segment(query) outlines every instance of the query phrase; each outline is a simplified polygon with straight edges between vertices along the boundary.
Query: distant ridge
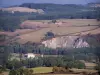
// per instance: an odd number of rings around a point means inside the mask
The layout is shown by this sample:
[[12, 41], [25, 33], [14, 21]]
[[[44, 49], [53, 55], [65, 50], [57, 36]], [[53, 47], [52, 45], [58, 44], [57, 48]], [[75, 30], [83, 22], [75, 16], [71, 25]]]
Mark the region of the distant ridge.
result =
[[93, 3], [88, 3], [88, 6], [93, 7], [100, 7], [100, 2], [97, 2]]
[[[0, 9], [3, 11], [7, 11], [12, 13], [17, 12], [24, 12], [33, 13], [31, 12], [37, 13], [41, 13], [45, 12], [41, 9], [33, 9], [25, 7], [19, 7], [15, 6], [15, 7], [3, 8]], [[40, 12], [40, 10], [41, 10], [41, 11]]]

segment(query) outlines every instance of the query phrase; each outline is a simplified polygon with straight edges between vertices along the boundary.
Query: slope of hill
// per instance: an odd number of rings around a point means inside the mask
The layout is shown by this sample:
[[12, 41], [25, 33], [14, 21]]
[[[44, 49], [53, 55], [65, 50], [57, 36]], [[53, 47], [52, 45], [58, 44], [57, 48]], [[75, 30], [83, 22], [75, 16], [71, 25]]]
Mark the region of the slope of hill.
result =
[[77, 26], [82, 27], [83, 26], [84, 27], [89, 25], [94, 26], [99, 25], [100, 23], [100, 22], [98, 22], [94, 19], [59, 19], [59, 21], [58, 19], [56, 23], [52, 23], [52, 20], [29, 20], [25, 21], [20, 25], [22, 29], [23, 28], [29, 29], [40, 28], [47, 28], [60, 27], [67, 27], [65, 26], [69, 27], [73, 27], [71, 26], [76, 27], [74, 26], [79, 27]]
[[53, 49], [58, 48], [76, 48], [89, 47], [89, 44], [85, 41], [83, 37], [77, 36], [61, 36], [63, 37], [59, 37], [48, 40], [42, 42], [42, 44], [46, 45], [44, 46], [50, 48], [55, 48]]
[[[32, 8], [35, 9], [33, 8], [37, 9], [41, 9], [44, 10], [47, 15], [50, 16], [52, 16], [49, 18], [53, 18], [51, 17], [54, 16], [56, 17], [54, 18], [61, 17], [66, 18], [70, 18], [71, 16], [76, 17], [76, 15], [79, 19], [81, 16], [85, 16], [83, 15], [87, 16], [86, 13], [90, 16], [93, 17], [93, 14], [95, 16], [93, 11], [94, 9], [90, 7], [82, 5], [70, 4], [54, 4], [50, 3], [52, 4], [48, 3], [42, 3], [44, 4], [40, 3], [25, 3], [19, 6], [24, 7]], [[84, 11], [83, 13], [83, 10], [87, 10], [89, 11]], [[93, 13], [92, 16], [89, 14]]]
[[[19, 29], [14, 32], [0, 32], [2, 34], [6, 34], [10, 36], [14, 36], [14, 38], [15, 36], [14, 41], [16, 41], [22, 44], [26, 43], [30, 41], [30, 42], [41, 43], [45, 44], [45, 46], [49, 46], [46, 44], [48, 43], [50, 47], [50, 43], [52, 47], [55, 46], [54, 48], [59, 47], [74, 47], [78, 48], [83, 47], [89, 47], [89, 44], [81, 38], [80, 37], [80, 35], [83, 36], [89, 34], [93, 35], [96, 34], [100, 34], [100, 26], [99, 28], [100, 22], [95, 19], [58, 19], [56, 23], [52, 23], [51, 20], [30, 20], [24, 21], [20, 26], [24, 29]], [[48, 31], [51, 32], [53, 32], [55, 34], [55, 38], [51, 39], [45, 39], [45, 35]], [[80, 38], [77, 42], [75, 44], [74, 42], [77, 38]], [[66, 43], [69, 41], [71, 43]]]
[[45, 12], [41, 9], [42, 10], [38, 9], [39, 10], [35, 9], [31, 9], [26, 7], [10, 7], [8, 8], [1, 8], [2, 11], [6, 11], [14, 13], [15, 12], [24, 12], [33, 13], [31, 12], [38, 13], [43, 13]]
[[89, 3], [88, 6], [91, 7], [100, 7], [100, 3]]
[[[29, 33], [23, 34], [17, 37], [21, 38], [18, 40], [20, 43], [25, 43], [29, 41], [34, 42], [41, 42], [44, 37], [45, 34], [49, 31], [53, 32], [55, 35], [61, 36], [76, 35], [80, 34], [85, 35], [90, 33], [91, 34], [98, 34], [100, 33], [99, 29], [100, 31], [100, 28], [98, 26], [100, 23], [100, 22], [99, 22], [94, 19], [87, 19], [89, 20], [85, 19], [70, 19], [66, 20], [62, 19], [64, 20], [59, 20], [57, 21], [64, 22], [64, 24], [62, 23], [61, 25], [54, 23], [56, 24], [52, 23], [47, 23], [51, 21], [49, 20], [45, 20], [41, 21], [37, 20], [38, 21], [31, 21], [33, 20], [29, 21], [26, 21], [21, 24], [21, 26], [26, 27], [26, 29], [33, 29], [34, 31]], [[91, 26], [88, 26], [89, 25]]]

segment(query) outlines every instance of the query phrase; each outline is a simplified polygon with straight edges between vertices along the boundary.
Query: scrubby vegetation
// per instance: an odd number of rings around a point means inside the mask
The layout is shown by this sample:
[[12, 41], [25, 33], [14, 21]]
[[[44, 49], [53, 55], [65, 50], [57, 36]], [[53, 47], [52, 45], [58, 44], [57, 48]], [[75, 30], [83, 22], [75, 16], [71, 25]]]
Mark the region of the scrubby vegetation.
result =
[[35, 75], [32, 73], [34, 73], [32, 69], [20, 68], [19, 69], [13, 70], [12, 69], [9, 73], [9, 75]]
[[[84, 61], [96, 63], [99, 62], [96, 55], [94, 54], [98, 54], [98, 58], [99, 57], [99, 53], [98, 51], [100, 48], [95, 46], [96, 47], [92, 46], [89, 48], [72, 48], [74, 49], [60, 48], [54, 49], [46, 48], [40, 44], [32, 43], [29, 42], [25, 44], [22, 44], [14, 42], [15, 43], [11, 43], [5, 44], [0, 46], [0, 48], [2, 51], [0, 55], [1, 55], [1, 59], [2, 59], [0, 62], [2, 66], [8, 69], [9, 69], [15, 73], [16, 72], [15, 70], [21, 68], [19, 67], [23, 67], [23, 66], [27, 68], [39, 67], [41, 66], [52, 67], [56, 66], [60, 67], [64, 67], [66, 68], [60, 71], [62, 72], [66, 72], [67, 67], [70, 68], [86, 69], [84, 68], [86, 68], [85, 63], [84, 63], [79, 60], [84, 60]], [[39, 56], [41, 57], [30, 58], [26, 58], [24, 57], [23, 59], [22, 55], [26, 54], [24, 53], [31, 53], [40, 54], [42, 55], [43, 53], [43, 57]], [[10, 59], [13, 57], [15, 56], [10, 57], [8, 56], [13, 53], [21, 55], [17, 58], [12, 60]], [[2, 42], [5, 41], [6, 41], [6, 36], [2, 36], [2, 38], [0, 38], [0, 39], [3, 39], [3, 41], [1, 40]], [[68, 66], [66, 67], [64, 66]], [[93, 61], [94, 60], [96, 61]], [[14, 69], [14, 72], [13, 70]]]
[[53, 73], [70, 73], [70, 70], [68, 68], [60, 67], [55, 67], [57, 66], [53, 67]]

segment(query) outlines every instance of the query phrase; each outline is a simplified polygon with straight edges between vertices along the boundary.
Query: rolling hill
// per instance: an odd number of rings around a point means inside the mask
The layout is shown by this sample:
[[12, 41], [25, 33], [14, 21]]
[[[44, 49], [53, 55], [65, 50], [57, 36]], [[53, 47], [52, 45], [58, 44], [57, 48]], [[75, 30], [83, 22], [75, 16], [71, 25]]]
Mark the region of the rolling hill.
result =
[[43, 13], [45, 12], [41, 9], [32, 9], [25, 7], [10, 7], [8, 8], [1, 8], [2, 11], [7, 11], [12, 13], [17, 12], [22, 12], [33, 13], [31, 12], [36, 13]]
[[[100, 34], [100, 21], [98, 21], [95, 19], [58, 19], [56, 23], [52, 23], [52, 21], [50, 20], [29, 20], [25, 21], [20, 25], [21, 27], [21, 29], [18, 29], [14, 32], [0, 32], [0, 34], [6, 34], [10, 36], [13, 36], [14, 38], [10, 40], [14, 42], [15, 41], [16, 41], [22, 44], [26, 43], [30, 41], [31, 42], [37, 43], [41, 43], [45, 45], [47, 47], [51, 46], [50, 45], [50, 43], [52, 47], [55, 46], [54, 48], [59, 46], [60, 47], [66, 47], [64, 46], [68, 47], [66, 46], [71, 47], [78, 47], [76, 48], [85, 47], [89, 47], [89, 45], [86, 41], [82, 41], [84, 40], [83, 37], [83, 36], [87, 36], [88, 34], [93, 35], [95, 35]], [[55, 35], [55, 37], [50, 39], [43, 39], [45, 38], [45, 34], [48, 32], [53, 32]], [[78, 39], [76, 43], [75, 40], [79, 38], [79, 41]], [[69, 41], [70, 41], [70, 43], [66, 43]], [[49, 45], [47, 46], [47, 42]]]
[[[41, 21], [37, 20], [37, 21], [32, 20], [34, 21], [30, 20], [32, 21], [26, 21], [21, 24], [21, 26], [24, 26], [22, 27], [26, 26], [26, 29], [31, 29], [34, 31], [29, 33], [23, 34], [22, 34], [19, 36], [17, 36], [21, 39], [17, 40], [21, 43], [24, 43], [29, 41], [34, 42], [41, 42], [44, 37], [44, 36], [46, 33], [46, 32], [50, 31], [54, 33], [55, 35], [62, 36], [75, 35], [80, 34], [85, 35], [90, 33], [91, 34], [98, 34], [100, 33], [99, 29], [100, 31], [100, 28], [98, 26], [100, 23], [100, 22], [99, 22], [94, 19], [87, 19], [89, 20], [85, 19], [70, 19], [66, 20], [68, 19], [64, 20], [66, 19], [64, 19], [58, 20], [58, 23], [47, 23], [52, 21], [48, 20], [45, 20]], [[59, 22], [63, 22], [63, 23], [59, 25]], [[88, 26], [89, 25], [91, 26]]]

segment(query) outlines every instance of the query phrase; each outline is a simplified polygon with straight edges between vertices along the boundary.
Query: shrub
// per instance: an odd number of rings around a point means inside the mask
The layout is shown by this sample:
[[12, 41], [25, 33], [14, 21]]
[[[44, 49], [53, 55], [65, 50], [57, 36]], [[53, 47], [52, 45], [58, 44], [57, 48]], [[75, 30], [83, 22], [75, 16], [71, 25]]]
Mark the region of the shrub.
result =
[[66, 66], [65, 65], [65, 69], [68, 70], [70, 68]]
[[53, 71], [52, 69], [53, 73], [64, 73], [69, 72], [69, 71], [68, 67], [67, 69], [64, 67], [55, 67], [57, 66], [53, 67]]
[[33, 75], [33, 72], [35, 72], [31, 69], [25, 69], [24, 71], [24, 75]]
[[56, 67], [53, 67], [52, 71], [55, 73], [59, 71], [58, 67], [54, 66]]
[[56, 20], [52, 20], [52, 23], [56, 23], [57, 21]]
[[97, 21], [100, 21], [100, 18], [97, 18]]
[[99, 65], [94, 68], [99, 71], [100, 71], [100, 65]]
[[17, 70], [11, 70], [9, 73], [9, 75], [18, 75], [20, 74], [17, 74]]
[[52, 32], [50, 31], [46, 33], [44, 39], [45, 40], [50, 39], [55, 37], [55, 34]]
[[66, 68], [60, 67], [60, 73], [65, 73], [70, 71], [65, 69]]
[[0, 70], [0, 74], [3, 72], [1, 68]]
[[0, 67], [0, 74], [4, 71], [6, 71], [6, 68], [1, 66]]
[[33, 75], [33, 72], [35, 72], [31, 69], [22, 68], [15, 70], [11, 70], [9, 74], [10, 75]]
[[81, 73], [84, 75], [88, 75], [90, 73], [88, 73], [84, 71], [84, 72]]

